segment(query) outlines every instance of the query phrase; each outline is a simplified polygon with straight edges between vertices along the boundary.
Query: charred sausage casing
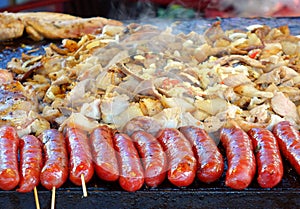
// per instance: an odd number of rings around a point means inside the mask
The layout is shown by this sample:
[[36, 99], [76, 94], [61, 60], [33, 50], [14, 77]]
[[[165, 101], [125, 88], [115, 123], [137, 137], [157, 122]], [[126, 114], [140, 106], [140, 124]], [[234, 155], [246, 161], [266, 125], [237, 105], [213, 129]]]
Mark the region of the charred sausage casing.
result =
[[155, 137], [148, 133], [143, 131], [137, 131], [133, 133], [131, 137], [138, 151], [141, 158], [144, 169], [145, 182], [148, 186], [152, 187], [156, 187], [162, 183], [165, 180], [167, 168], [167, 161], [165, 153], [162, 147]]
[[287, 121], [282, 121], [275, 125], [272, 130], [278, 142], [279, 148], [284, 156], [290, 163], [295, 170], [300, 176], [300, 135], [298, 130]]
[[66, 181], [68, 177], [68, 156], [65, 139], [62, 133], [57, 130], [53, 129], [49, 129], [44, 131], [39, 137], [43, 144], [44, 160], [44, 165], [42, 169], [40, 179], [42, 186], [49, 190], [53, 189], [53, 187], [58, 188], [62, 186]]
[[190, 185], [194, 181], [195, 175], [196, 177], [197, 162], [194, 156], [190, 142], [176, 129], [172, 128], [168, 128], [161, 130], [158, 134], [158, 140], [161, 144], [165, 152], [166, 152], [169, 165], [168, 170], [168, 180], [176, 186], [182, 187]]
[[94, 171], [91, 150], [89, 144], [87, 135], [84, 131], [74, 128], [67, 128], [66, 131], [66, 135], [67, 147], [69, 155], [69, 170], [70, 168], [69, 178], [71, 182], [78, 186], [82, 185], [81, 175], [85, 176], [84, 177], [85, 182], [89, 182], [92, 177], [93, 177]]
[[11, 190], [15, 188], [18, 184], [20, 179], [19, 174], [18, 161], [17, 157], [18, 153], [19, 139], [16, 131], [13, 127], [9, 126], [4, 126], [0, 127], [0, 189], [5, 190]]
[[193, 126], [186, 126], [180, 128], [180, 132], [182, 132], [185, 137], [189, 140], [193, 147], [193, 150], [197, 159], [198, 164], [197, 175], [198, 179], [203, 182], [208, 183], [214, 182], [220, 178], [224, 170], [224, 161], [222, 156], [216, 144], [213, 140], [207, 133], [206, 131], [200, 128]]
[[115, 149], [117, 152], [117, 156], [119, 163], [119, 168], [120, 172], [119, 183], [122, 188], [127, 191], [133, 192], [139, 190], [143, 185], [144, 181], [144, 177], [143, 168], [137, 151], [131, 139], [128, 135], [119, 133], [115, 133], [113, 139], [114, 139], [114, 143]]
[[19, 192], [29, 192], [33, 190], [40, 182], [40, 175], [43, 164], [42, 153], [42, 144], [40, 140], [34, 136], [32, 135], [24, 135], [20, 140], [20, 177], [19, 188], [16, 190]]
[[253, 151], [253, 146], [251, 140], [247, 134], [242, 129], [235, 127], [230, 128], [222, 128], [220, 135], [220, 139], [226, 151], [226, 155], [228, 163], [228, 169], [226, 173], [226, 177], [225, 182], [226, 186], [235, 189], [240, 190], [244, 189], [249, 186], [253, 179], [256, 171], [256, 164], [255, 157]]
[[266, 129], [260, 128], [253, 128], [248, 131], [248, 134], [252, 140], [253, 146], [254, 147], [257, 166], [258, 175], [257, 180], [259, 184], [263, 188], [271, 188], [277, 185], [281, 181], [283, 174], [283, 165], [277, 141], [272, 132]]
[[107, 181], [114, 181], [118, 180], [119, 176], [119, 172], [118, 163], [116, 156], [116, 152], [114, 148], [113, 141], [113, 133], [111, 129], [107, 126], [100, 126], [95, 129], [92, 132], [90, 136], [90, 142], [92, 153], [94, 166], [97, 176], [101, 179]]

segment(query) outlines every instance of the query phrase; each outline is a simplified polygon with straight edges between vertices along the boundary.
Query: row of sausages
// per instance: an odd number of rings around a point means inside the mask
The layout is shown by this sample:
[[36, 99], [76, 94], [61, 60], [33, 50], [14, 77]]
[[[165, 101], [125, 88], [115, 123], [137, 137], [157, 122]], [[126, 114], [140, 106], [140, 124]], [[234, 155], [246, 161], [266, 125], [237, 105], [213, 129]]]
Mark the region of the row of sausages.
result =
[[[189, 186], [196, 177], [202, 182], [209, 183], [219, 180], [224, 170], [224, 159], [216, 144], [203, 129], [191, 126], [182, 127], [178, 130], [170, 128], [162, 129], [156, 137], [143, 131], [136, 131], [130, 136], [113, 130], [106, 126], [101, 126], [92, 131], [90, 135], [80, 130], [73, 128], [67, 128], [64, 134], [54, 129], [46, 130], [38, 137], [30, 135], [19, 138], [14, 128], [9, 126], [1, 126], [0, 131], [0, 190], [11, 190], [17, 187], [18, 192], [28, 192], [41, 183], [47, 189], [58, 188], [62, 186], [69, 177], [70, 181], [76, 185], [81, 185], [83, 178], [86, 183], [91, 179], [95, 172], [99, 178], [108, 181], [119, 181], [120, 186], [127, 191], [137, 191], [145, 184], [151, 187], [157, 187], [167, 178], [171, 183], [179, 187]], [[226, 173], [225, 184], [234, 189], [243, 189], [249, 186], [257, 172], [257, 181], [262, 188], [271, 188], [275, 186], [281, 181], [283, 174], [283, 167], [281, 153], [287, 158], [296, 171], [300, 175], [300, 133], [286, 120], [275, 125], [272, 131], [260, 128], [253, 128], [246, 133], [240, 128], [236, 127], [222, 128], [220, 134], [221, 145], [225, 148], [228, 165]]]

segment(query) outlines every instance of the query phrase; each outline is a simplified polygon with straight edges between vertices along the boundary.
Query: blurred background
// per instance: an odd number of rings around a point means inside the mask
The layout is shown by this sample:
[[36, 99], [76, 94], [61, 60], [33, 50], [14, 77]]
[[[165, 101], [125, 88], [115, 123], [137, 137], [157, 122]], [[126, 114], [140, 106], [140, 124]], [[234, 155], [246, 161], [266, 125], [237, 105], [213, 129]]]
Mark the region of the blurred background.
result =
[[0, 0], [0, 11], [18, 12], [21, 11], [47, 11], [62, 12], [83, 17], [90, 17], [99, 16], [122, 20], [136, 19], [140, 19], [152, 17], [167, 18], [178, 18], [183, 19], [204, 17], [208, 18], [223, 17], [221, 18], [232, 17], [296, 17], [300, 16], [300, 0], [215, 0]]

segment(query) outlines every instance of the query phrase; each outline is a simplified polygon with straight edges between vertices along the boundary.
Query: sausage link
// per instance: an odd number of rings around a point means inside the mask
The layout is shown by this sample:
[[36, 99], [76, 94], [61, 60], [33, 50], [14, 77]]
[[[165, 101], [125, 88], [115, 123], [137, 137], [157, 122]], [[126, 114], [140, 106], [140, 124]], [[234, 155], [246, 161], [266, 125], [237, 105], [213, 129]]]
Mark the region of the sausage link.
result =
[[44, 160], [44, 165], [41, 172], [40, 179], [41, 183], [46, 189], [51, 190], [53, 187], [58, 188], [62, 186], [66, 181], [68, 177], [68, 156], [67, 152], [65, 139], [62, 133], [57, 130], [53, 129], [49, 129], [44, 131], [39, 137], [43, 144]]
[[137, 151], [131, 139], [128, 135], [119, 133], [115, 133], [113, 138], [114, 142], [115, 149], [117, 152], [117, 156], [119, 163], [120, 176], [119, 181], [120, 185], [124, 190], [132, 192], [135, 191], [139, 190], [142, 186], [144, 182], [144, 175], [142, 165]]
[[69, 170], [70, 168], [69, 178], [71, 182], [78, 186], [82, 185], [81, 176], [82, 174], [84, 177], [85, 182], [89, 182], [92, 177], [93, 177], [94, 171], [91, 150], [88, 141], [87, 135], [84, 131], [74, 128], [67, 128], [66, 131], [66, 135], [67, 147], [69, 155]]
[[40, 182], [40, 175], [43, 164], [42, 153], [42, 145], [41, 141], [34, 136], [32, 135], [25, 135], [27, 136], [23, 136], [20, 140], [20, 177], [19, 188], [16, 190], [19, 192], [23, 192], [23, 193], [32, 191]]
[[90, 142], [92, 153], [94, 166], [97, 176], [101, 179], [107, 181], [114, 181], [118, 180], [119, 176], [119, 172], [118, 163], [116, 156], [116, 151], [114, 150], [113, 139], [113, 134], [111, 129], [107, 126], [100, 126], [95, 129], [92, 132], [90, 136]]
[[194, 180], [196, 175], [197, 163], [193, 153], [191, 144], [177, 129], [171, 128], [167, 128], [162, 130], [158, 134], [158, 140], [161, 144], [165, 152], [166, 152], [169, 165], [168, 172], [168, 180], [176, 186], [182, 187], [190, 185]]
[[249, 137], [242, 129], [235, 127], [231, 128], [222, 128], [220, 135], [220, 139], [226, 151], [226, 155], [228, 163], [228, 169], [226, 173], [226, 177], [225, 182], [226, 186], [230, 187], [234, 189], [240, 190], [244, 189], [249, 186], [254, 177], [256, 170], [256, 166], [255, 157], [253, 151], [253, 146]]
[[13, 127], [9, 126], [2, 126], [0, 129], [0, 189], [5, 190], [11, 190], [15, 188], [18, 184], [20, 179], [19, 174], [17, 155], [18, 155], [19, 138], [18, 138], [16, 130]]
[[287, 121], [284, 121], [280, 122], [274, 126], [272, 131], [278, 142], [279, 148], [281, 151], [283, 155], [290, 163], [295, 170], [300, 176], [300, 135], [298, 130], [290, 124], [291, 123]]
[[218, 180], [221, 176], [224, 170], [224, 161], [222, 156], [216, 144], [213, 140], [207, 133], [206, 131], [200, 128], [193, 126], [187, 126], [179, 128], [183, 134], [190, 142], [192, 144], [194, 153], [197, 158], [198, 163], [197, 176], [199, 180], [206, 183], [210, 183]]
[[277, 185], [281, 181], [283, 174], [283, 165], [278, 145], [276, 140], [272, 132], [266, 129], [258, 128], [253, 128], [248, 131], [248, 134], [252, 140], [253, 147], [254, 147], [257, 166], [258, 175], [257, 180], [259, 185], [263, 188], [271, 188]]
[[167, 161], [165, 153], [162, 147], [155, 137], [143, 131], [137, 131], [136, 133], [135, 131], [131, 137], [138, 151], [142, 161], [144, 169], [145, 181], [146, 184], [151, 187], [156, 187], [159, 185], [165, 180], [167, 168]]

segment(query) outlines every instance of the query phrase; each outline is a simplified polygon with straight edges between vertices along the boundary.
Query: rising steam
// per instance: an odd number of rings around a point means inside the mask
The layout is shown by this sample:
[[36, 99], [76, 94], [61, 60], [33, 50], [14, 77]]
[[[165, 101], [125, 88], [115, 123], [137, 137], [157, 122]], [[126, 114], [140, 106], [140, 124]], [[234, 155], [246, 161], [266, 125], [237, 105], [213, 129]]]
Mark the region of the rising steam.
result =
[[275, 12], [285, 7], [290, 8], [290, 9], [295, 11], [300, 9], [300, 1], [298, 0], [270, 0], [266, 1], [262, 0], [242, 0], [238, 1], [234, 0], [220, 0], [219, 3], [220, 9], [225, 9], [229, 7], [233, 7], [238, 17], [239, 16], [269, 16]]

